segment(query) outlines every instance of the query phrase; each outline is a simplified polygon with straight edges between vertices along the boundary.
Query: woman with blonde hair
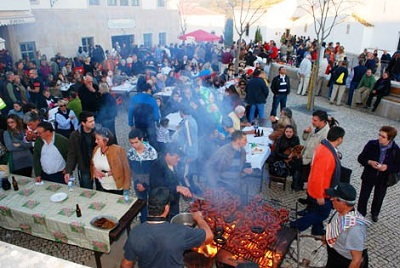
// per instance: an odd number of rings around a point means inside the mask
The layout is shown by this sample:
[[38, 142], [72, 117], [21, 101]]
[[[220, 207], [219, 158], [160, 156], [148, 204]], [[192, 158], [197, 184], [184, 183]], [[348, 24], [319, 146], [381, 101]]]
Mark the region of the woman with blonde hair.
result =
[[58, 110], [55, 115], [55, 129], [56, 133], [58, 133], [66, 137], [68, 139], [71, 133], [71, 132], [78, 129], [79, 122], [75, 115], [74, 111], [67, 108], [68, 101], [62, 99], [58, 101]]
[[345, 53], [345, 48], [342, 46], [341, 45], [338, 49], [338, 51], [335, 56], [335, 61], [337, 64], [342, 61], [344, 61], [346, 56]]
[[125, 150], [120, 146], [116, 145], [114, 141], [114, 137], [108, 128], [102, 128], [95, 131], [95, 141], [97, 145], [93, 150], [91, 164], [91, 176], [95, 181], [97, 190], [122, 195], [123, 191], [130, 189], [131, 181], [131, 174]]

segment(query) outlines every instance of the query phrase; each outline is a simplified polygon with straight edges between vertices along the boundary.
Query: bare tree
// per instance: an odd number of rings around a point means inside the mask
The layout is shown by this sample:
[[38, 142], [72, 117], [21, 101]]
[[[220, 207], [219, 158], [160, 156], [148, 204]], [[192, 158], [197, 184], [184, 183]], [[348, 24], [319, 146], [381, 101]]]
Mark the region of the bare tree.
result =
[[320, 63], [321, 44], [328, 38], [335, 26], [347, 20], [351, 13], [351, 10], [359, 3], [358, 0], [303, 0], [303, 3], [300, 3], [299, 8], [305, 11], [308, 15], [312, 17], [314, 24], [314, 29], [317, 41], [315, 48], [317, 52], [317, 59], [313, 67], [312, 74], [312, 82], [309, 89], [307, 108], [310, 110], [314, 110], [315, 90], [317, 86], [318, 74]]
[[194, 6], [192, 3], [194, 1], [188, 0], [179, 0], [177, 4], [177, 6], [179, 17], [179, 21], [181, 33], [183, 36], [186, 32], [187, 28], [187, 19], [190, 14], [191, 14], [195, 7]]
[[233, 19], [234, 29], [238, 35], [237, 46], [235, 61], [235, 69], [238, 70], [240, 50], [240, 46], [242, 41], [243, 36], [246, 31], [246, 27], [250, 27], [256, 23], [266, 14], [268, 7], [269, 7], [277, 3], [282, 2], [282, 0], [218, 0], [219, 7], [226, 11], [227, 17]]

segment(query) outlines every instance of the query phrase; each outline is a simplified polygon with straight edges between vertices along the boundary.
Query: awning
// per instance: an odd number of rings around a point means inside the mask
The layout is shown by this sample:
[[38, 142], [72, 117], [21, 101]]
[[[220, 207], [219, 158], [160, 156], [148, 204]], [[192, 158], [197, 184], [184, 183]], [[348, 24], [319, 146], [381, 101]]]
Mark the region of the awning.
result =
[[21, 10], [17, 11], [0, 11], [0, 26], [12, 25], [35, 22], [35, 20], [34, 15], [30, 12], [32, 11], [26, 11]]

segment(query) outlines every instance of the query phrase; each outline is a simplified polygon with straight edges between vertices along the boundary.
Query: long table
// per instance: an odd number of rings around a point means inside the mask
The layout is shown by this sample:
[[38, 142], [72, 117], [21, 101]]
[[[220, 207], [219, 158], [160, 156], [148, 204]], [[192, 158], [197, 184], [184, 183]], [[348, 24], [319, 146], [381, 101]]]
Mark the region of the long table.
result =
[[[261, 193], [262, 188], [264, 173], [264, 166], [267, 160], [271, 153], [270, 145], [273, 143], [269, 138], [269, 135], [273, 132], [272, 128], [260, 127], [259, 128], [265, 135], [256, 138], [254, 134], [249, 134], [245, 136], [247, 136], [246, 157], [246, 162], [250, 163], [253, 169], [260, 169], [261, 171], [260, 187], [259, 190]], [[242, 131], [249, 131], [254, 129], [254, 127], [245, 127]]]
[[[125, 229], [129, 232], [130, 224], [144, 205], [144, 201], [132, 198], [126, 203], [123, 196], [102, 192], [80, 188], [76, 188], [72, 191], [68, 191], [67, 185], [44, 181], [43, 185], [36, 185], [33, 178], [31, 178], [14, 175], [19, 185], [19, 191], [10, 190], [0, 192], [0, 225], [5, 229], [21, 231], [31, 235], [55, 241], [74, 245], [91, 250], [95, 252], [96, 262], [97, 266], [101, 267], [100, 257], [102, 253], [109, 253], [111, 249], [111, 245]], [[116, 228], [111, 231], [97, 228], [91, 225], [91, 220], [99, 216], [109, 216], [118, 220], [119, 224]], [[57, 193], [68, 193], [68, 198], [60, 202], [51, 202], [50, 197]], [[77, 217], [75, 210], [78, 203], [82, 213], [82, 217]]]

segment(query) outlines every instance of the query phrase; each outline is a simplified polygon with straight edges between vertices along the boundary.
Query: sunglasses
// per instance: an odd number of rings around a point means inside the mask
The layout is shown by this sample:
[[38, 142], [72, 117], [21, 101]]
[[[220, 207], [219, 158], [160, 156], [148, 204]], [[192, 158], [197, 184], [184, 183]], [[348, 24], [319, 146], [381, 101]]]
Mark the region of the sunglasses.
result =
[[388, 139], [388, 137], [384, 135], [379, 133], [378, 135], [383, 138], [386, 139]]
[[59, 105], [59, 107], [66, 107], [65, 103], [64, 105]]

